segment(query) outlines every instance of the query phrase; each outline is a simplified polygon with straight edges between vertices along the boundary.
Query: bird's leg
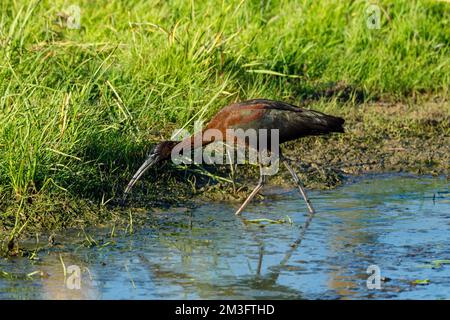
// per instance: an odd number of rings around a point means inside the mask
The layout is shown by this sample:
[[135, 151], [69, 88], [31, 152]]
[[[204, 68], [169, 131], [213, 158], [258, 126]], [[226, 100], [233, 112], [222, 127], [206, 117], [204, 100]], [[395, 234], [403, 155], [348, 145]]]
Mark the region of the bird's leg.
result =
[[254, 197], [259, 191], [263, 186], [265, 182], [265, 175], [263, 174], [263, 170], [261, 164], [260, 166], [260, 177], [259, 182], [258, 184], [244, 202], [241, 206], [236, 212], [235, 215], [240, 215], [241, 213], [245, 208], [248, 204]]
[[300, 194], [302, 195], [307, 205], [310, 214], [314, 214], [315, 212], [309, 199], [298, 176], [291, 166], [290, 166], [286, 160], [287, 159], [282, 158], [282, 161], [285, 166], [291, 174], [295, 183], [297, 184]]
[[233, 191], [234, 195], [236, 192], [236, 180], [235, 180], [237, 168], [237, 163], [234, 163], [229, 151], [227, 147], [229, 146], [225, 144], [224, 144], [226, 148], [226, 152], [227, 158], [230, 162], [230, 166], [231, 176]]

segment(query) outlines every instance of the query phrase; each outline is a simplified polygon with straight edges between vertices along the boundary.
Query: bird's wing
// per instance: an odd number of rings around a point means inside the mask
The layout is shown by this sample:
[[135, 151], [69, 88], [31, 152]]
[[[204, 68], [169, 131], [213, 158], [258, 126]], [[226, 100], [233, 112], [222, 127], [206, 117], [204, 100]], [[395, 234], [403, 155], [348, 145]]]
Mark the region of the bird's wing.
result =
[[317, 111], [309, 110], [305, 109], [301, 112], [295, 112], [276, 109], [272, 109], [267, 112], [264, 117], [263, 126], [272, 129], [278, 129], [280, 142], [294, 140], [301, 137], [313, 135], [322, 135], [334, 132], [344, 132], [342, 125], [345, 121], [341, 118], [327, 115]]
[[326, 134], [332, 132], [343, 132], [343, 127], [344, 119], [327, 115], [318, 111], [301, 108], [284, 102], [261, 99], [256, 99], [230, 105], [224, 108], [215, 115], [206, 128], [218, 129], [225, 133], [225, 129], [269, 129], [279, 129], [280, 142], [292, 140], [305, 136]]

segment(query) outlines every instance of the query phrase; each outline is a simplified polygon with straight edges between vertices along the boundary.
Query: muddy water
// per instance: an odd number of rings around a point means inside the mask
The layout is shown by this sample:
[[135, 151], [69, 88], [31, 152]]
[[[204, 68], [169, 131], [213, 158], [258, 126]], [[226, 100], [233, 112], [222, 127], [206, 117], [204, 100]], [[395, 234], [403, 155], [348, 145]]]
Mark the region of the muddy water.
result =
[[[77, 244], [56, 246], [38, 253], [36, 259], [14, 258], [0, 260], [0, 299], [54, 298], [99, 299], [178, 299], [251, 298], [300, 299], [410, 299], [450, 299], [450, 196], [447, 179], [439, 178], [383, 175], [351, 179], [343, 186], [335, 190], [309, 192], [317, 211], [303, 237], [301, 231], [308, 218], [303, 201], [294, 190], [270, 189], [265, 199], [252, 203], [244, 214], [245, 220], [265, 219], [269, 220], [246, 221], [232, 215], [238, 204], [205, 204], [193, 210], [171, 210], [151, 214], [149, 227], [140, 229], [132, 235], [111, 237], [104, 229], [90, 234], [93, 238], [103, 240], [91, 248]], [[78, 266], [81, 282], [77, 283], [77, 271], [68, 268], [73, 265]], [[375, 272], [369, 282], [368, 289], [369, 265]], [[26, 275], [37, 270], [43, 275]], [[379, 283], [376, 270], [380, 272]]]

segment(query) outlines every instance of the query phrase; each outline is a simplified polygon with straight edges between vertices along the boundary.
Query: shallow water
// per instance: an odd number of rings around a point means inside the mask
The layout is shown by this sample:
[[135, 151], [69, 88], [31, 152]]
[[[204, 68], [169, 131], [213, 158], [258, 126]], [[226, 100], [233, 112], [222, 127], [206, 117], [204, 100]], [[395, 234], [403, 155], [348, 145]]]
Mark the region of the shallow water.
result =
[[[433, 178], [395, 175], [380, 175], [351, 179], [343, 186], [334, 190], [309, 192], [317, 212], [302, 238], [301, 231], [308, 217], [305, 205], [295, 190], [270, 189], [265, 199], [251, 203], [243, 215], [245, 219], [284, 219], [286, 223], [247, 223], [233, 214], [238, 204], [221, 203], [205, 204], [193, 210], [174, 209], [151, 214], [149, 227], [141, 228], [132, 235], [111, 237], [104, 230], [89, 234], [95, 239], [103, 238], [103, 244], [89, 248], [75, 244], [55, 247], [38, 253], [37, 260], [14, 258], [0, 260], [0, 299], [71, 299], [221, 299], [236, 298], [317, 299], [450, 299], [450, 196], [448, 182], [444, 177]], [[381, 280], [380, 288], [368, 289], [367, 284], [369, 265], [379, 266]], [[81, 289], [68, 289], [77, 275], [69, 271], [65, 278], [62, 263], [66, 266], [77, 265], [81, 272]], [[41, 271], [45, 276], [25, 276], [32, 271]], [[412, 284], [417, 280], [428, 280], [426, 284]], [[301, 237], [300, 246], [290, 246]]]

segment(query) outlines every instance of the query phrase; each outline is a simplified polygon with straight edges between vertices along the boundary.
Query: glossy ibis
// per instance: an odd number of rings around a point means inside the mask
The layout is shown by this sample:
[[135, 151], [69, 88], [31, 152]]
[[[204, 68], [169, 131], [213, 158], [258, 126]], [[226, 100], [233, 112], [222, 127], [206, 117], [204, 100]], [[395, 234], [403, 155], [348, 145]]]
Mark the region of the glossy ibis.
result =
[[[172, 151], [175, 147], [188, 146], [193, 148], [196, 137], [201, 139], [200, 146], [206, 146], [216, 140], [204, 137], [203, 133], [209, 129], [217, 129], [226, 136], [227, 129], [241, 129], [245, 130], [252, 129], [256, 130], [265, 129], [269, 130], [278, 129], [279, 144], [307, 136], [328, 134], [334, 132], [344, 132], [344, 119], [282, 102], [263, 99], [256, 99], [229, 105], [220, 110], [211, 120], [203, 131], [181, 141], [165, 141], [158, 143], [151, 153], [132, 178], [125, 190], [124, 199], [136, 182], [149, 167], [170, 159]], [[298, 176], [280, 152], [278, 156], [290, 173], [306, 203], [310, 214], [315, 212]], [[240, 214], [265, 183], [265, 175], [260, 164], [260, 178], [258, 184], [237, 211], [236, 215]], [[241, 144], [242, 141], [235, 141]]]

